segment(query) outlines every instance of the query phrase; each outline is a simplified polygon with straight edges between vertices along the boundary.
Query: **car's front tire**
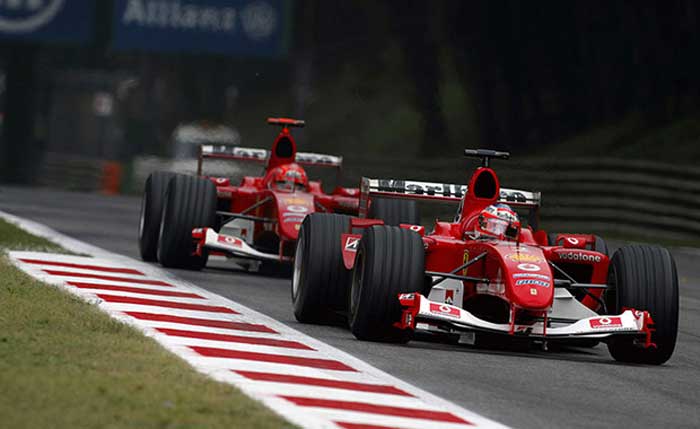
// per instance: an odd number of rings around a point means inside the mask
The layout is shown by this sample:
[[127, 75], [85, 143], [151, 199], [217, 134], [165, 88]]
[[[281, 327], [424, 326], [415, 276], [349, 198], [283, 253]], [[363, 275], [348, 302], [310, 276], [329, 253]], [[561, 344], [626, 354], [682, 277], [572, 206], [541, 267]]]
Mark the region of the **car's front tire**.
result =
[[620, 336], [608, 342], [608, 348], [612, 356], [618, 361], [659, 365], [667, 361], [673, 353], [677, 337], [679, 302], [677, 273], [675, 263], [669, 251], [661, 247], [636, 245], [622, 247], [616, 251], [611, 260], [608, 283], [612, 287], [606, 294], [609, 309], [612, 313], [619, 314], [626, 308], [648, 311], [654, 322], [651, 340], [657, 347], [643, 348], [627, 336]]
[[177, 174], [169, 172], [155, 172], [150, 174], [146, 181], [143, 195], [140, 215], [139, 232], [139, 249], [142, 260], [149, 262], [155, 262], [157, 259], [158, 241], [160, 232], [160, 223], [162, 219], [162, 214], [166, 191], [169, 181]]
[[302, 223], [298, 237], [292, 276], [292, 297], [295, 318], [299, 321], [305, 323], [325, 323], [331, 321], [336, 312], [346, 310], [349, 279], [349, 272], [344, 265], [342, 255], [341, 234], [349, 231], [350, 225], [350, 217], [345, 215], [318, 213], [314, 213], [307, 216]]
[[193, 228], [214, 228], [216, 220], [216, 211], [217, 195], [215, 185], [209, 180], [192, 176], [178, 175], [171, 180], [167, 189], [160, 230], [158, 246], [158, 259], [164, 267], [181, 268], [199, 270], [205, 266], [208, 258], [208, 252], [204, 249], [201, 255], [196, 255], [192, 232]]
[[361, 340], [389, 342], [405, 342], [410, 339], [412, 331], [397, 328], [393, 324], [400, 321], [402, 310], [398, 297], [399, 293], [422, 292], [425, 284], [425, 252], [421, 236], [410, 230], [389, 226], [373, 226], [364, 231], [353, 271], [349, 303], [349, 320], [350, 328], [355, 337]]

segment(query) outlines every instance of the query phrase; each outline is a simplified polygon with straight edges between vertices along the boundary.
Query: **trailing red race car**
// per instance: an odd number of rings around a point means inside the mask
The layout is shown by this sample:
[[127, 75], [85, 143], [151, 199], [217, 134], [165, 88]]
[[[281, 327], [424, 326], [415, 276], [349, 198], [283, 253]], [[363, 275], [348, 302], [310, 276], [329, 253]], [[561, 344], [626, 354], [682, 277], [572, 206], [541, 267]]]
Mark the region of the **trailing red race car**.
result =
[[[142, 258], [147, 261], [160, 261], [164, 266], [194, 269], [200, 269], [206, 265], [210, 251], [233, 257], [276, 262], [289, 262], [293, 259], [300, 224], [308, 214], [316, 212], [358, 214], [359, 192], [357, 188], [336, 187], [331, 194], [323, 193], [320, 181], [310, 181], [303, 166], [335, 167], [340, 175], [342, 157], [320, 154], [298, 152], [289, 127], [304, 127], [304, 121], [285, 118], [269, 118], [268, 123], [282, 127], [270, 150], [219, 145], [201, 145], [196, 176], [166, 172], [155, 172], [148, 177], [143, 196], [139, 232], [139, 245]], [[387, 224], [419, 223], [416, 202], [385, 199], [375, 201], [372, 206], [370, 216], [383, 219]], [[230, 177], [210, 177], [203, 174], [204, 164], [212, 160], [246, 161], [265, 165], [261, 176], [244, 176], [238, 184], [231, 183]]]
[[[620, 247], [610, 259], [603, 239], [594, 235], [550, 234], [538, 229], [540, 194], [501, 188], [496, 173], [489, 166], [491, 159], [509, 159], [509, 153], [484, 150], [465, 150], [465, 155], [482, 158], [482, 165], [474, 172], [468, 185], [460, 185], [362, 178], [359, 217], [317, 213], [304, 219], [297, 245], [292, 287], [295, 317], [301, 322], [322, 323], [339, 312], [346, 312], [351, 331], [360, 340], [399, 342], [408, 341], [416, 329], [452, 335], [461, 343], [476, 344], [482, 339], [547, 344], [558, 342], [579, 344], [605, 342], [616, 361], [662, 364], [670, 358], [675, 346], [678, 323], [678, 280], [672, 255], [664, 248], [642, 245]], [[436, 222], [430, 234], [419, 224], [385, 225], [380, 221], [366, 218], [368, 203], [375, 197], [389, 198], [454, 201], [460, 205], [454, 222]], [[526, 226], [514, 209], [530, 212]]]

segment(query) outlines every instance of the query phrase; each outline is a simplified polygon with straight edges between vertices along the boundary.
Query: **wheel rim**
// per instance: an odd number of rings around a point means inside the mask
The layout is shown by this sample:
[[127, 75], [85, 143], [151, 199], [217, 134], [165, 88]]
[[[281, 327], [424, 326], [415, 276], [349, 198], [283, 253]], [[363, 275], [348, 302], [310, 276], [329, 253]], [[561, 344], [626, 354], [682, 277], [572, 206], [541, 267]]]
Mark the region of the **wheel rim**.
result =
[[304, 242], [303, 235], [299, 233], [295, 254], [292, 283], [292, 298], [296, 301], [300, 287], [302, 261], [304, 249]]
[[139, 230], [139, 238], [143, 237], [143, 234], [145, 223], [146, 207], [148, 202], [147, 198], [147, 194], [144, 192], [142, 199], [141, 209], [140, 213]]

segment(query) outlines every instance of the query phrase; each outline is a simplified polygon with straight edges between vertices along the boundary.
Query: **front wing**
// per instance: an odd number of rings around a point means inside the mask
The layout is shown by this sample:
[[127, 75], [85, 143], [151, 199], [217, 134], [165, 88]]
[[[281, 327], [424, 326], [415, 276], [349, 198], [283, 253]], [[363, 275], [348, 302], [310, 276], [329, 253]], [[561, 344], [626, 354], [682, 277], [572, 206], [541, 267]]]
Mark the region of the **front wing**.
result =
[[276, 254], [261, 252], [252, 247], [243, 239], [236, 237], [217, 233], [213, 228], [197, 228], [192, 231], [192, 236], [196, 243], [196, 251], [199, 255], [205, 249], [226, 254], [226, 255], [252, 259], [265, 260], [286, 261], [292, 258], [282, 257]]
[[401, 320], [395, 326], [405, 329], [416, 329], [417, 323], [423, 323], [441, 328], [448, 332], [473, 332], [478, 331], [521, 336], [544, 339], [604, 338], [622, 334], [643, 336], [645, 348], [654, 345], [650, 342], [653, 320], [647, 311], [640, 311], [633, 309], [627, 309], [618, 315], [609, 315], [584, 318], [572, 323], [561, 326], [547, 326], [545, 321], [536, 322], [528, 325], [492, 323], [479, 318], [468, 311], [452, 305], [431, 301], [419, 293], [399, 294], [399, 300], [404, 308]]

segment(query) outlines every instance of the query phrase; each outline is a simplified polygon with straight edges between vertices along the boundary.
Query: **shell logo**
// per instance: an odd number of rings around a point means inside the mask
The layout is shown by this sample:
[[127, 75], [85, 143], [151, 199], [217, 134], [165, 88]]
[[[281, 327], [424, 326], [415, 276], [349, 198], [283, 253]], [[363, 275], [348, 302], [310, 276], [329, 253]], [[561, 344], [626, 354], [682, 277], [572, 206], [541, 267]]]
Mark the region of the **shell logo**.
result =
[[515, 254], [510, 254], [505, 257], [514, 262], [521, 262], [534, 263], [543, 262], [542, 258], [538, 256], [525, 253], [513, 253]]
[[64, 5], [65, 0], [16, 0], [0, 2], [0, 32], [21, 34], [33, 32], [52, 21]]

